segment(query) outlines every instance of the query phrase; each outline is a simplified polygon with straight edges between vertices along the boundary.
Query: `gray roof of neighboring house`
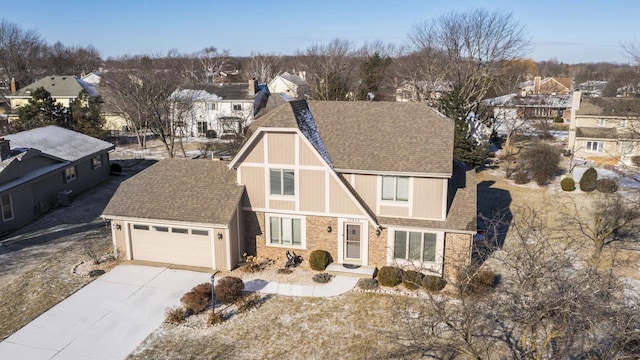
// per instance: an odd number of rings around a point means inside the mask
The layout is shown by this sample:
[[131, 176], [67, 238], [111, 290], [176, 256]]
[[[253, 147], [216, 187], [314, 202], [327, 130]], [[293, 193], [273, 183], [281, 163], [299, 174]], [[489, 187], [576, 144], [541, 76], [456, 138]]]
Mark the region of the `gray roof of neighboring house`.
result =
[[583, 138], [606, 139], [617, 139], [618, 137], [617, 129], [612, 127], [576, 127], [576, 137]]
[[562, 108], [572, 107], [572, 94], [562, 95], [534, 95], [520, 96], [517, 94], [509, 94], [498, 97], [484, 100], [482, 102], [489, 106], [516, 107], [539, 107]]
[[[374, 102], [309, 101], [309, 106], [324, 145], [335, 169], [363, 171], [406, 173], [441, 174], [451, 174], [453, 158], [453, 121], [422, 103]], [[298, 124], [291, 106], [285, 104], [268, 113], [255, 122], [253, 128], [264, 127], [276, 127], [297, 128]]]
[[205, 160], [166, 159], [157, 163], [122, 183], [102, 213], [104, 217], [125, 217], [174, 221], [208, 224], [228, 224], [234, 211], [237, 207], [244, 190], [244, 186], [236, 184], [236, 171], [228, 168], [226, 162]]
[[114, 148], [113, 144], [78, 132], [55, 126], [47, 126], [4, 136], [10, 143], [10, 148], [31, 148], [39, 150], [43, 153], [66, 161], [75, 161], [104, 151], [108, 151]]
[[89, 96], [99, 96], [95, 86], [77, 78], [71, 75], [67, 76], [48, 76], [40, 79], [20, 89], [15, 93], [10, 95], [10, 97], [31, 97], [31, 93], [38, 88], [42, 87], [50, 93], [52, 98], [69, 97], [76, 97], [82, 89], [87, 90]]
[[300, 86], [304, 85], [308, 85], [307, 81], [305, 80], [301, 77], [297, 75], [288, 73], [289, 72], [285, 72], [281, 74], [277, 76], [279, 76], [284, 79], [293, 83]]
[[185, 86], [184, 89], [191, 90], [203, 90], [210, 94], [212, 94], [222, 98], [221, 100], [254, 100], [256, 94], [254, 92], [250, 92], [248, 83], [211, 83], [209, 84], [198, 84]]
[[616, 116], [625, 117], [629, 116], [638, 117], [640, 113], [640, 99], [636, 98], [624, 98], [602, 97], [596, 98], [584, 98], [580, 105], [580, 109], [576, 111], [576, 115], [599, 116]]
[[439, 229], [460, 230], [473, 232], [477, 230], [477, 189], [475, 173], [475, 169], [472, 169], [455, 160], [453, 175], [449, 182], [448, 191], [448, 201], [449, 207], [447, 213], [447, 217], [445, 221], [425, 220], [405, 218], [387, 217], [378, 217], [379, 222], [384, 226], [394, 225], [398, 226]]

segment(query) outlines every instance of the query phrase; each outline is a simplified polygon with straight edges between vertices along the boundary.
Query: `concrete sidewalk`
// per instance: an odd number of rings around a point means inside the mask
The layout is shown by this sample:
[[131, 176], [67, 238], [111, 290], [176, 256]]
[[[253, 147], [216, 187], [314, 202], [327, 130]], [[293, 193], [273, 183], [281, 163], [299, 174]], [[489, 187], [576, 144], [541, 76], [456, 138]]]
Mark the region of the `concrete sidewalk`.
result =
[[355, 286], [359, 279], [355, 277], [337, 275], [332, 279], [330, 283], [315, 285], [298, 285], [282, 283], [268, 282], [261, 280], [252, 280], [245, 282], [245, 291], [256, 291], [264, 293], [275, 294], [287, 296], [310, 297], [327, 297], [336, 296], [348, 292]]

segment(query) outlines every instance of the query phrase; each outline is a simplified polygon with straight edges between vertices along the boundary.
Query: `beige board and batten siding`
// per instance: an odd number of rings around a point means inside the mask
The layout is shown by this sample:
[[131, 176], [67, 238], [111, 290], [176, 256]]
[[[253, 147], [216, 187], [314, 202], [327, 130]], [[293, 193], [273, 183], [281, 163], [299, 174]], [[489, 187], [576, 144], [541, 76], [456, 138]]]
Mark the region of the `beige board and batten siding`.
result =
[[249, 205], [245, 202], [244, 206], [250, 206], [256, 208], [264, 208], [266, 204], [265, 201], [266, 194], [265, 193], [265, 169], [262, 167], [242, 166], [240, 170], [241, 172], [241, 183], [245, 185], [246, 194], [245, 201], [250, 201]]
[[362, 211], [358, 207], [353, 199], [348, 195], [346, 191], [338, 182], [333, 176], [329, 176], [329, 213], [340, 214], [361, 215]]
[[268, 133], [267, 136], [268, 160], [269, 164], [274, 164], [274, 166], [281, 165], [289, 165], [293, 166], [295, 163], [295, 145], [297, 134], [293, 133]]
[[323, 164], [320, 160], [318, 156], [316, 151], [305, 144], [302, 138], [300, 138], [299, 153], [299, 164], [302, 166], [323, 166]]
[[386, 206], [381, 204], [380, 207], [380, 215], [386, 216], [403, 217], [409, 217], [409, 209], [408, 204], [405, 206]]
[[263, 134], [258, 134], [258, 138], [254, 144], [245, 152], [246, 155], [243, 161], [249, 163], [264, 163], [264, 138]]
[[446, 217], [446, 203], [447, 179], [427, 178], [414, 177], [413, 180], [413, 200], [412, 217], [425, 219], [444, 220]]
[[319, 212], [325, 212], [325, 171], [317, 170], [300, 170], [299, 174], [300, 192], [300, 211]]
[[376, 209], [377, 203], [377, 191], [378, 175], [370, 175], [356, 174], [354, 175], [345, 175], [346, 178], [349, 179], [353, 176], [354, 182], [353, 180], [352, 185], [361, 197], [367, 204], [371, 209]]

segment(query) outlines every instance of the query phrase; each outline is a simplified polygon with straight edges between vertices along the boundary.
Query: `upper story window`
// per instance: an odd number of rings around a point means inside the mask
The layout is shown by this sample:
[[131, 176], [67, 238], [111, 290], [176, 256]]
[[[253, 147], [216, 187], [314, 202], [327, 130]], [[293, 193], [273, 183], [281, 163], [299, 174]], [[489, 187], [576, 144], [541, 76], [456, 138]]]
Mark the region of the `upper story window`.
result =
[[295, 181], [294, 170], [276, 169], [270, 169], [270, 195], [294, 195]]
[[102, 166], [102, 159], [100, 155], [99, 155], [92, 158], [92, 168], [94, 169], [98, 168]]
[[216, 103], [207, 103], [207, 110], [214, 111], [216, 110]]
[[627, 124], [627, 120], [626, 119], [622, 119], [621, 121], [620, 119], [620, 125], [618, 125], [622, 128], [625, 128]]
[[68, 182], [73, 180], [76, 179], [77, 175], [76, 174], [76, 167], [74, 166], [68, 168], [67, 169], [66, 167], [64, 177], [65, 175], [65, 182]]
[[605, 127], [606, 123], [606, 120], [604, 119], [599, 119], [599, 126], [601, 127]]
[[233, 104], [232, 107], [233, 110], [236, 111], [241, 111], [242, 109], [242, 104]]
[[408, 201], [409, 197], [409, 177], [389, 176], [382, 176], [382, 200], [397, 201]]
[[13, 212], [11, 195], [9, 194], [4, 194], [0, 199], [2, 211], [2, 217], [3, 221], [13, 220], [14, 216]]
[[587, 141], [586, 143], [586, 147], [587, 151], [594, 152], [604, 152], [604, 142], [592, 141]]

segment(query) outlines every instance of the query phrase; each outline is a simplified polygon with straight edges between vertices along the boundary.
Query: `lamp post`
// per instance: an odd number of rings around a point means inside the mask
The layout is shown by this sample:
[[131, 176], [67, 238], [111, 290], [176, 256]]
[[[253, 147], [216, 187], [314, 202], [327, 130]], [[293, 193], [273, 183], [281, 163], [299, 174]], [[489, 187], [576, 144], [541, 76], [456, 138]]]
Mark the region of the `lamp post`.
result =
[[211, 294], [212, 312], [216, 313], [215, 312], [215, 303], [216, 301], [214, 289], [215, 287], [215, 276], [218, 272], [219, 271], [215, 271], [211, 276]]

